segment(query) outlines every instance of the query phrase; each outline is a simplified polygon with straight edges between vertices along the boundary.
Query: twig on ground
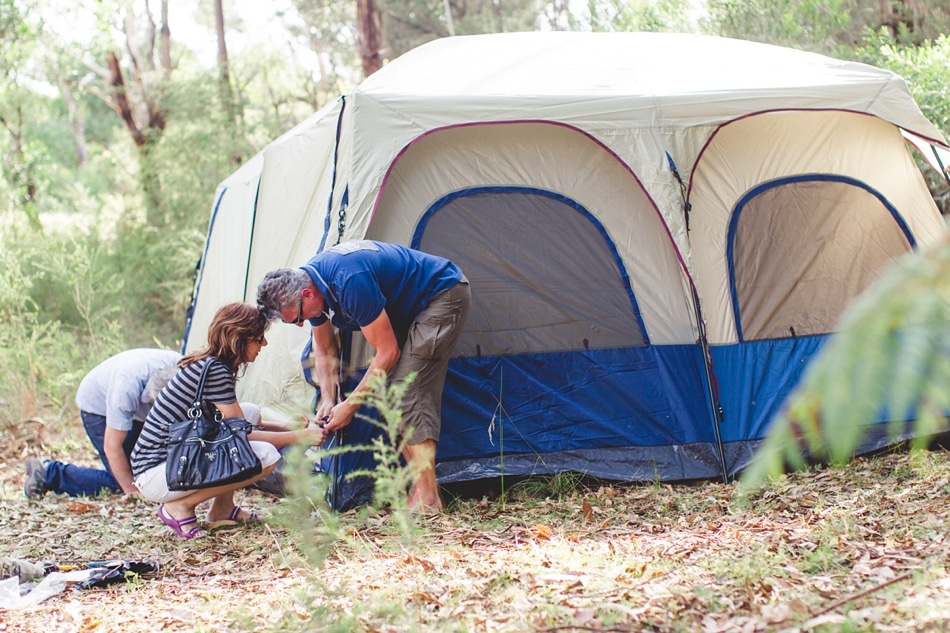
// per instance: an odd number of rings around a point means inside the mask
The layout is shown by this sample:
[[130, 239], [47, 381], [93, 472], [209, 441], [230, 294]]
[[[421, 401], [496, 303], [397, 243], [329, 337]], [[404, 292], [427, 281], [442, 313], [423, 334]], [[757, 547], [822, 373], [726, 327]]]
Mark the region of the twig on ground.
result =
[[906, 573], [867, 589], [856, 593], [839, 600], [827, 607], [810, 615], [812, 619], [829, 612], [852, 601], [859, 599], [893, 584], [911, 577], [911, 573]]
[[291, 567], [283, 551], [279, 541], [276, 537], [273, 531], [265, 521], [264, 526], [275, 545], [282, 559], [290, 572], [296, 577], [300, 577], [298, 573]]

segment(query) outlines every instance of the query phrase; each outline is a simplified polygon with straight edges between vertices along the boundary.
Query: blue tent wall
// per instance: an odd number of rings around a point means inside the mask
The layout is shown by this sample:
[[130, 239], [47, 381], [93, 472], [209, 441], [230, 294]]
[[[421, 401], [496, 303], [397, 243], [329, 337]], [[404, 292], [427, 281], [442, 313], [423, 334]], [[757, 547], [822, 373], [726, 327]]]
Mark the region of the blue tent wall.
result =
[[670, 480], [719, 476], [720, 468], [714, 433], [709, 420], [709, 408], [703, 387], [702, 359], [698, 346], [684, 345], [543, 354], [456, 359], [451, 362], [443, 403], [444, 422], [436, 472], [443, 483], [503, 475], [546, 474], [570, 470], [608, 479], [637, 480], [659, 478]]

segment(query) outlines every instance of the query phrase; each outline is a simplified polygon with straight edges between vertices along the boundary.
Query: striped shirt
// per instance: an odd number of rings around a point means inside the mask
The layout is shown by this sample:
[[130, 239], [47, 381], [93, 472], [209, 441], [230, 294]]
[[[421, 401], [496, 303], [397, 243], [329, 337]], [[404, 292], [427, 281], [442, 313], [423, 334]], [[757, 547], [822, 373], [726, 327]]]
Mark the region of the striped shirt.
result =
[[236, 402], [235, 381], [225, 365], [216, 359], [202, 359], [180, 369], [158, 396], [147, 417], [130, 459], [133, 475], [137, 476], [150, 469], [165, 462], [167, 458], [167, 444], [170, 434], [170, 424], [188, 418], [188, 412], [194, 402], [202, 369], [207, 362], [213, 362], [206, 376], [202, 399], [207, 403], [231, 404]]

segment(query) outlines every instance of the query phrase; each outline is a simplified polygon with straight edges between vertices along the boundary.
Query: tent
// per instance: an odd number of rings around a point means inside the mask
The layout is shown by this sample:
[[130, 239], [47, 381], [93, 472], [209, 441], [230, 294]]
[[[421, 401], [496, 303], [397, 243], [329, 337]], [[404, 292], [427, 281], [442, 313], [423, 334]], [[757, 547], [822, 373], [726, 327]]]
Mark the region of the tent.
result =
[[[939, 167], [947, 142], [919, 110], [902, 79], [888, 71], [795, 50], [730, 39], [685, 34], [536, 32], [456, 37], [432, 41], [398, 58], [276, 140], [220, 184], [217, 190], [185, 340], [188, 351], [201, 345], [213, 311], [225, 301], [255, 300], [257, 282], [272, 268], [300, 265], [318, 251], [344, 240], [376, 239], [404, 244], [456, 260], [473, 284], [473, 311], [450, 363], [436, 471], [442, 484], [497, 476], [576, 471], [617, 481], [730, 478], [749, 463], [771, 420], [851, 300], [896, 256], [937, 241], [948, 233], [910, 149]], [[277, 324], [269, 330], [269, 345], [240, 381], [241, 396], [267, 406], [311, 403], [314, 391], [306, 379], [309, 331]], [[365, 484], [345, 479], [359, 456], [332, 463], [338, 508], [366, 499]], [[347, 347], [350, 369], [366, 368], [371, 352], [357, 334]], [[348, 428], [353, 443], [371, 434], [357, 421]]]

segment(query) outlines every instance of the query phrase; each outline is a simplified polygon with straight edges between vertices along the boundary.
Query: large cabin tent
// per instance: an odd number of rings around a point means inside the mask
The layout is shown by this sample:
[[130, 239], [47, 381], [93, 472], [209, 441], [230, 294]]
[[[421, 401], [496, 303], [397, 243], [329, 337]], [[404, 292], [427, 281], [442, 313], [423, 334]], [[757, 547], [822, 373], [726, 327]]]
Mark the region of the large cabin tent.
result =
[[[749, 463], [771, 420], [847, 306], [893, 258], [937, 241], [948, 233], [910, 149], [938, 166], [947, 141], [922, 114], [901, 78], [886, 70], [789, 49], [737, 40], [685, 34], [532, 32], [438, 39], [401, 56], [267, 146], [218, 186], [184, 344], [186, 351], [202, 346], [213, 311], [229, 300], [255, 301], [257, 282], [272, 268], [301, 265], [317, 252], [342, 241], [372, 239], [396, 242], [453, 259], [473, 285], [473, 310], [452, 360], [445, 390], [436, 472], [443, 484], [506, 475], [576, 471], [614, 480], [676, 480], [732, 476]], [[309, 331], [275, 323], [268, 332], [269, 344], [239, 383], [240, 396], [272, 408], [310, 407], [315, 389], [307, 382]], [[334, 478], [333, 506], [343, 508], [367, 499], [367, 482], [348, 479], [345, 473], [367, 466], [368, 454], [354, 453], [324, 463]], [[356, 334], [346, 347], [348, 376], [367, 366], [371, 351]], [[377, 431], [358, 419], [335, 441], [359, 443]]]

